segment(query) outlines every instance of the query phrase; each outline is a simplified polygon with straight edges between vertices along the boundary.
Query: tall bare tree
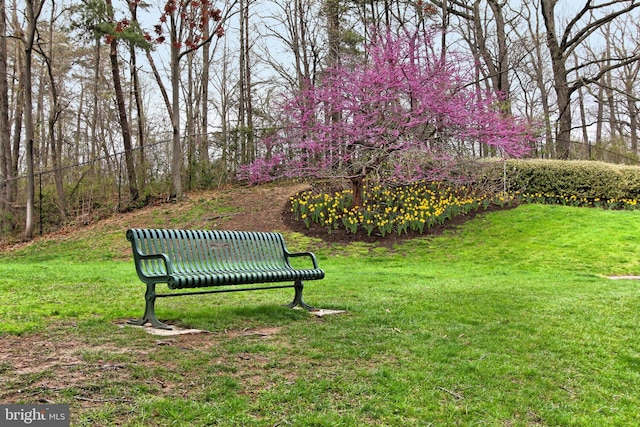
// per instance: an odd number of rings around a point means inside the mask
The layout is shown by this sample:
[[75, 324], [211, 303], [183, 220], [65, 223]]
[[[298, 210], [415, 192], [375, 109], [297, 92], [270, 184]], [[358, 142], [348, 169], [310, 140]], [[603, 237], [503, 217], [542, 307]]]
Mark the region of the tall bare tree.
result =
[[[616, 103], [621, 111], [617, 115], [623, 119], [620, 122], [620, 131], [623, 138], [628, 138], [630, 154], [632, 158], [636, 159], [638, 155], [638, 107], [640, 103], [640, 92], [638, 89], [638, 79], [640, 75], [640, 61], [636, 61], [625, 65], [618, 69], [613, 80], [620, 83], [612, 83], [613, 89], [617, 89], [616, 97], [620, 100]], [[638, 49], [637, 41], [640, 36], [640, 24], [632, 19], [623, 19], [618, 22], [613, 31], [615, 35], [611, 37], [610, 47], [614, 52], [614, 56], [619, 57], [629, 56], [631, 52]]]
[[202, 30], [203, 38], [210, 40], [202, 45], [202, 68], [201, 103], [201, 111], [200, 115], [201, 121], [201, 131], [198, 137], [198, 148], [199, 160], [202, 169], [207, 170], [210, 162], [209, 151], [209, 139], [208, 135], [209, 123], [209, 85], [211, 62], [210, 54], [211, 50], [211, 45], [210, 36], [211, 28], [209, 20], [205, 20]]
[[33, 108], [32, 68], [33, 50], [36, 38], [38, 20], [43, 8], [44, 0], [26, 0], [27, 30], [23, 41], [25, 54], [24, 67], [25, 96], [24, 101], [25, 106], [24, 111], [25, 145], [25, 154], [27, 169], [27, 187], [26, 191], [27, 195], [26, 205], [25, 228], [24, 236], [27, 241], [32, 239], [35, 225], [34, 220], [35, 173], [34, 166], [34, 131]]
[[[593, 34], [604, 25], [640, 7], [640, 3], [633, 0], [616, 0], [608, 1], [598, 4], [591, 0], [587, 0], [569, 20], [562, 29], [558, 28], [559, 20], [555, 13], [558, 0], [540, 0], [542, 14], [546, 29], [546, 40], [551, 59], [558, 110], [558, 124], [556, 132], [557, 156], [562, 159], [569, 159], [571, 150], [572, 113], [571, 106], [572, 95], [581, 87], [588, 83], [597, 82], [604, 75], [612, 70], [640, 60], [640, 54], [634, 54], [626, 57], [606, 58], [610, 63], [604, 66], [594, 75], [585, 75], [581, 72], [590, 64], [576, 64], [573, 68], [568, 64], [572, 53], [577, 49]], [[570, 82], [571, 74], [579, 75], [581, 77]]]
[[[530, 118], [542, 117], [544, 129], [544, 142], [537, 154], [544, 158], [555, 157], [555, 148], [553, 126], [551, 121], [552, 113], [551, 101], [549, 95], [552, 90], [552, 81], [547, 52], [544, 48], [546, 38], [542, 30], [543, 25], [538, 0], [528, 0], [523, 2], [521, 9], [524, 24], [521, 33], [519, 27], [513, 27], [526, 54], [522, 55], [522, 59], [514, 73], [518, 75], [518, 80], [523, 86], [523, 92], [524, 100], [528, 106], [527, 110], [531, 111]], [[537, 97], [530, 95], [529, 87], [537, 89]], [[532, 81], [530, 86], [525, 82]]]
[[[5, 0], [0, 0], [0, 178], [3, 182], [0, 186], [0, 213], [9, 211], [10, 205], [10, 187], [9, 182], [11, 178], [11, 154], [10, 135], [9, 112], [9, 89], [7, 75], [7, 62], [8, 58], [7, 43], [7, 34], [6, 25], [7, 21]], [[0, 219], [0, 226], [3, 222], [3, 215]]]
[[445, 13], [449, 13], [461, 19], [462, 23], [468, 27], [467, 31], [462, 30], [461, 34], [469, 34], [466, 38], [470, 49], [485, 65], [487, 72], [486, 78], [491, 82], [492, 89], [502, 93], [506, 101], [500, 106], [506, 114], [511, 114], [511, 106], [509, 101], [510, 91], [510, 81], [509, 74], [511, 65], [509, 59], [508, 41], [507, 37], [508, 29], [504, 10], [505, 2], [496, 0], [486, 0], [486, 4], [480, 0], [469, 2], [458, 0], [448, 0], [444, 1], [434, 0], [433, 2]]
[[239, 4], [240, 12], [239, 16], [240, 24], [239, 75], [239, 91], [238, 132], [238, 138], [240, 139], [241, 155], [241, 164], [247, 164], [251, 162], [255, 159], [252, 94], [251, 65], [251, 53], [250, 30], [249, 20], [250, 14], [250, 0], [240, 0]]
[[[326, 32], [324, 23], [315, 18], [321, 14], [323, 0], [295, 0], [293, 1], [275, 1], [272, 13], [268, 16], [263, 29], [264, 35], [260, 38], [263, 42], [260, 53], [264, 60], [280, 79], [285, 81], [288, 89], [293, 90], [300, 88], [308, 81], [314, 83], [321, 70], [324, 55], [322, 38]], [[272, 46], [276, 43], [281, 44], [285, 54], [275, 55]]]
[[[11, 176], [18, 178], [20, 152], [22, 140], [22, 134], [25, 106], [25, 89], [26, 83], [25, 70], [24, 47], [21, 41], [20, 43], [14, 43], [15, 50], [14, 54], [15, 66], [15, 79], [12, 86], [13, 96], [13, 104], [15, 108], [13, 112], [12, 123], [13, 127], [11, 147]], [[12, 26], [14, 30], [14, 36], [22, 41], [25, 36], [18, 21], [17, 8], [14, 3], [12, 10]], [[18, 188], [18, 179], [13, 179], [9, 184], [9, 202], [16, 200]]]
[[325, 8], [327, 32], [327, 44], [328, 48], [327, 59], [327, 65], [331, 67], [339, 64], [341, 57], [341, 35], [342, 31], [340, 22], [341, 18], [340, 7], [340, 0], [325, 0]]
[[116, 22], [114, 15], [112, 0], [106, 0], [108, 18], [111, 24], [109, 32], [107, 36], [110, 47], [110, 53], [111, 67], [115, 94], [119, 115], [119, 121], [121, 129], [124, 148], [126, 169], [128, 177], [130, 195], [133, 202], [137, 201], [139, 194], [132, 151], [133, 146], [130, 127], [121, 80], [119, 63], [118, 58], [118, 42], [124, 29], [122, 21]]
[[[171, 107], [170, 111], [172, 131], [171, 188], [169, 198], [173, 200], [182, 198], [183, 194], [182, 178], [183, 162], [183, 148], [181, 137], [180, 96], [181, 80], [181, 72], [180, 65], [182, 58], [201, 48], [215, 37], [221, 38], [224, 34], [223, 24], [237, 2], [233, 0], [227, 7], [226, 13], [216, 7], [209, 1], [179, 2], [170, 0], [166, 2], [160, 24], [156, 26], [156, 41], [161, 42], [165, 40], [164, 32], [165, 28], [169, 35], [170, 63], [171, 99]], [[203, 24], [204, 20], [211, 20], [215, 22], [216, 28], [203, 39], [202, 34]], [[198, 33], [190, 31], [195, 28], [199, 29]]]
[[[129, 43], [129, 49], [131, 65], [131, 78], [132, 89], [135, 106], [137, 137], [140, 156], [140, 165], [137, 183], [141, 190], [144, 190], [145, 180], [145, 159], [144, 155], [145, 141], [145, 119], [144, 108], [141, 91], [141, 85], [139, 76], [139, 72], [137, 64], [136, 43]], [[140, 3], [139, 1], [129, 1], [129, 10], [131, 14], [131, 20], [136, 26], [139, 25], [137, 14]]]
[[[49, 86], [50, 104], [51, 102], [48, 120], [48, 130], [50, 142], [52, 164], [54, 171], [54, 177], [55, 185], [58, 197], [58, 206], [63, 218], [66, 218], [66, 200], [63, 183], [62, 158], [62, 136], [58, 133], [56, 128], [62, 109], [57, 81], [54, 70], [54, 56], [61, 57], [62, 55], [55, 55], [53, 50], [55, 34], [54, 30], [55, 16], [55, 8], [53, 4], [50, 11], [48, 38], [46, 49], [42, 47], [38, 47], [38, 51], [42, 56], [46, 67]], [[44, 95], [44, 91], [41, 91], [41, 95]]]

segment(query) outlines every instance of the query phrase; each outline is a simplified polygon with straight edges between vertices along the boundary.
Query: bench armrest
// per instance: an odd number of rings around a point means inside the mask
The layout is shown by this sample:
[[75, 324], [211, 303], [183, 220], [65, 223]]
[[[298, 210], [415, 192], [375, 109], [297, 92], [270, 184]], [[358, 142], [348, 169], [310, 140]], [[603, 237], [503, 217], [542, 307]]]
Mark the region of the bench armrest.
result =
[[164, 264], [167, 277], [173, 274], [173, 270], [171, 262], [169, 258], [166, 254], [162, 253], [154, 254], [143, 254], [136, 250], [137, 254], [137, 258], [141, 261], [158, 259], [162, 260]]
[[306, 256], [310, 257], [313, 264], [314, 269], [318, 269], [318, 264], [315, 255], [311, 252], [305, 252], [291, 253], [287, 251], [285, 251], [285, 255], [287, 259], [287, 263], [289, 258]]

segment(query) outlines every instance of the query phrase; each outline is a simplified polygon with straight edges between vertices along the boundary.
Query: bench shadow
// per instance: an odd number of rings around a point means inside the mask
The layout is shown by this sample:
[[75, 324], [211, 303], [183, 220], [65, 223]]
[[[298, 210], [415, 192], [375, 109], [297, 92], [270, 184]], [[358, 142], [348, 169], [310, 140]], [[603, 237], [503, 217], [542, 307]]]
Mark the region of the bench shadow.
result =
[[313, 315], [305, 310], [294, 309], [276, 304], [253, 304], [241, 306], [220, 306], [196, 308], [178, 311], [169, 310], [159, 315], [166, 316], [164, 321], [173, 326], [198, 329], [214, 332], [223, 330], [249, 328], [283, 326], [298, 322], [313, 320]]

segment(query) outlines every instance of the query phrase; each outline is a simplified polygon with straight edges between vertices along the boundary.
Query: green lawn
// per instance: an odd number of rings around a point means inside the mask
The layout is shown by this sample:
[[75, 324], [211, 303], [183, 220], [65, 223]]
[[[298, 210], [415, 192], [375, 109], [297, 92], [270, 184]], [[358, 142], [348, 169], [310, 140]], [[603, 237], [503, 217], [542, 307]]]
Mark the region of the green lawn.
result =
[[[143, 285], [135, 274], [123, 230], [99, 229], [82, 238], [38, 243], [21, 250], [0, 254], [0, 403], [70, 403], [73, 425], [184, 426], [222, 425], [227, 426], [632, 426], [640, 424], [640, 280], [609, 280], [608, 275], [640, 275], [640, 212], [527, 205], [515, 209], [485, 214], [444, 235], [411, 240], [390, 250], [369, 244], [328, 245], [292, 232], [286, 236], [291, 250], [314, 250], [327, 278], [305, 284], [305, 301], [318, 307], [345, 309], [347, 313], [319, 318], [279, 306], [292, 298], [292, 290], [255, 292], [162, 299], [157, 302], [158, 318], [183, 326], [204, 329], [212, 333], [168, 338], [152, 336], [137, 328], [123, 326], [123, 320], [143, 314]], [[22, 350], [47, 369], [28, 368], [3, 355], [25, 343], [31, 345]]]

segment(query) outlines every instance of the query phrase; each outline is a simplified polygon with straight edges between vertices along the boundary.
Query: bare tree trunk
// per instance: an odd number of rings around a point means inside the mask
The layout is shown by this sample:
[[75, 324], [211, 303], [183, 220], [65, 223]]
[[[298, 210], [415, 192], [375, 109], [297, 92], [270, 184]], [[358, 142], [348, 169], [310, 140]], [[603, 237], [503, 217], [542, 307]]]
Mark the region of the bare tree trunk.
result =
[[353, 197], [353, 204], [352, 208], [357, 208], [355, 207], [362, 208], [363, 206], [363, 195], [364, 175], [359, 175], [350, 178]]
[[328, 46], [327, 65], [331, 67], [340, 64], [340, 48], [341, 44], [340, 27], [340, 15], [339, 0], [325, 0], [325, 10], [327, 21], [327, 34]]
[[117, 55], [117, 39], [114, 38], [111, 43], [110, 58], [116, 98], [119, 114], [119, 120], [121, 128], [124, 148], [125, 160], [129, 184], [130, 197], [133, 201], [137, 201], [139, 195], [136, 182], [135, 169], [132, 154], [132, 144], [131, 133], [124, 99], [124, 95], [121, 84], [118, 60]]
[[598, 94], [596, 98], [597, 104], [596, 123], [595, 142], [597, 143], [602, 140], [603, 131], [604, 115], [604, 104], [605, 106], [604, 97], [604, 90], [603, 85], [598, 85]]
[[[341, 64], [341, 37], [339, 0], [325, 0], [325, 8], [327, 27], [327, 41], [328, 45], [327, 64], [328, 67], [335, 67]], [[329, 120], [334, 123], [339, 123], [342, 119], [341, 112], [337, 110], [332, 110], [329, 115]], [[362, 186], [362, 181], [351, 181], [354, 188], [354, 200], [356, 200], [356, 189], [356, 185]], [[346, 150], [346, 147], [339, 147], [338, 150]], [[319, 157], [313, 160], [320, 161]], [[372, 1], [372, 10], [374, 6]]]
[[183, 157], [180, 130], [179, 92], [180, 86], [180, 72], [179, 68], [180, 54], [178, 45], [177, 22], [172, 14], [170, 18], [171, 22], [170, 30], [171, 34], [170, 40], [171, 40], [170, 76], [172, 88], [171, 106], [172, 140], [171, 182], [171, 189], [169, 199], [176, 200], [183, 198], [182, 175]]
[[255, 159], [253, 146], [252, 125], [251, 81], [249, 48], [250, 50], [249, 37], [249, 0], [240, 0], [240, 29], [239, 86], [239, 110], [238, 115], [239, 121], [238, 128], [238, 136], [240, 140], [241, 148], [241, 164], [247, 164], [251, 162]]
[[[89, 139], [87, 129], [83, 120], [83, 114], [85, 110], [85, 103], [87, 100], [85, 88], [84, 87], [80, 89], [78, 110], [74, 111], [75, 117], [75, 127], [74, 132], [75, 136], [74, 140], [75, 152], [75, 158], [78, 163], [85, 163], [89, 155], [89, 147], [86, 143]], [[82, 144], [81, 141], [85, 143], [86, 144]]]
[[245, 77], [246, 69], [245, 63], [246, 59], [245, 46], [246, 48], [245, 39], [246, 38], [244, 21], [246, 18], [245, 9], [249, 8], [246, 4], [248, 0], [239, 0], [239, 6], [240, 12], [239, 16], [240, 36], [239, 67], [239, 90], [238, 113], [237, 136], [240, 143], [240, 164], [248, 164], [246, 156], [246, 91], [245, 87], [246, 83]]
[[[110, 44], [110, 54], [111, 68], [118, 111], [123, 141], [126, 166], [129, 184], [129, 190], [132, 201], [137, 201], [139, 197], [136, 178], [135, 169], [132, 153], [132, 145], [131, 130], [128, 119], [120, 76], [117, 48], [118, 37], [112, 37]], [[111, 0], [105, 0], [110, 10], [111, 18], [113, 20], [113, 12]]]
[[[44, 112], [44, 96], [47, 91], [45, 79], [42, 77], [45, 73], [40, 69], [38, 61], [34, 64], [32, 61], [32, 74], [36, 73], [38, 85], [36, 92], [37, 96], [35, 104], [34, 123], [34, 165], [36, 169], [43, 170], [48, 168], [48, 140], [46, 132], [47, 128], [43, 125], [47, 122]], [[34, 45], [34, 50], [40, 47]]]
[[590, 144], [588, 130], [588, 125], [586, 111], [585, 101], [583, 93], [583, 88], [578, 88], [578, 97], [580, 118], [581, 124], [583, 150], [583, 157], [589, 158], [591, 153], [590, 152]]
[[[15, 108], [13, 122], [14, 130], [12, 134], [12, 142], [10, 172], [11, 176], [18, 177], [18, 166], [20, 151], [24, 114], [26, 105], [25, 96], [25, 89], [26, 79], [25, 77], [24, 50], [18, 48], [16, 51], [16, 63], [17, 81], [13, 88], [15, 94]], [[17, 198], [18, 184], [18, 180], [14, 179], [9, 184], [9, 203], [14, 202]], [[17, 18], [14, 8], [13, 22], [17, 29]]]
[[[55, 185], [58, 198], [58, 207], [63, 218], [66, 218], [67, 206], [63, 183], [63, 172], [61, 167], [62, 159], [62, 142], [57, 140], [56, 126], [59, 116], [62, 110], [59, 103], [58, 91], [53, 68], [53, 24], [55, 19], [54, 14], [55, 9], [52, 6], [49, 27], [49, 41], [47, 47], [48, 51], [46, 55], [43, 54], [49, 79], [49, 91], [51, 99], [51, 104], [49, 112], [48, 125], [52, 163]], [[43, 156], [45, 155], [43, 150]]]
[[[199, 160], [204, 170], [208, 169], [210, 161], [209, 154], [209, 148], [208, 131], [209, 125], [208, 121], [209, 109], [209, 92], [210, 54], [210, 50], [211, 42], [209, 41], [202, 46], [202, 72], [201, 101], [201, 132], [198, 138], [198, 148]], [[203, 38], [208, 39], [210, 30], [209, 21], [206, 20], [202, 30], [203, 34]]]
[[[225, 169], [224, 174], [230, 173], [232, 176], [236, 171], [236, 164], [233, 159], [231, 159], [229, 143], [229, 129], [228, 120], [230, 105], [228, 89], [226, 83], [228, 80], [228, 64], [226, 60], [223, 60], [222, 70], [220, 70], [222, 85], [221, 85], [219, 106], [221, 119], [221, 135], [220, 139], [221, 143], [221, 163]], [[227, 57], [227, 48], [225, 44], [223, 57]]]
[[34, 132], [32, 96], [32, 62], [33, 50], [37, 25], [37, 21], [41, 12], [44, 1], [40, 2], [31, 0], [26, 0], [27, 24], [27, 31], [24, 42], [25, 55], [24, 68], [25, 90], [25, 96], [24, 123], [26, 144], [25, 147], [25, 156], [27, 168], [27, 189], [25, 231], [24, 236], [27, 241], [33, 239], [34, 225], [34, 204], [35, 186], [34, 155]]
[[[0, 210], [4, 213], [9, 212], [10, 206], [10, 180], [12, 179], [11, 170], [11, 155], [9, 113], [8, 96], [9, 96], [7, 74], [7, 60], [8, 56], [6, 38], [6, 21], [5, 0], [0, 0], [0, 179], [2, 179], [2, 184], [0, 187]], [[0, 231], [4, 223], [4, 214], [0, 218]]]
[[447, 40], [446, 35], [447, 37], [448, 30], [450, 23], [450, 19], [451, 15], [450, 14], [448, 0], [442, 0], [441, 8], [442, 12], [442, 26], [441, 31], [442, 29], [441, 44], [441, 55], [444, 57], [447, 51]]
[[[580, 126], [582, 137], [582, 149], [576, 152], [581, 152], [580, 158], [590, 158], [591, 153], [588, 129], [589, 123], [588, 125], [584, 93], [584, 87], [579, 87], [577, 91], [578, 99], [578, 104], [580, 119]], [[576, 64], [579, 63], [579, 57], [574, 53], [574, 60]]]
[[311, 81], [309, 57], [307, 42], [307, 24], [304, 18], [305, 9], [302, 0], [296, 0], [295, 5], [295, 13], [294, 11], [295, 22], [293, 35], [294, 37], [294, 41], [293, 45], [297, 47], [294, 53], [296, 68], [298, 87], [302, 88], [305, 83]]
[[[532, 61], [533, 65], [536, 85], [540, 93], [541, 101], [543, 112], [544, 121], [545, 141], [542, 156], [544, 158], [554, 158], [555, 156], [554, 134], [551, 122], [551, 108], [545, 80], [544, 72], [545, 62], [542, 57], [541, 44], [535, 41], [534, 53], [532, 54], [535, 59]], [[533, 31], [530, 32], [533, 36]]]
[[247, 4], [244, 13], [244, 26], [243, 31], [245, 35], [244, 40], [244, 65], [245, 69], [244, 76], [245, 105], [246, 121], [247, 157], [247, 163], [255, 161], [255, 144], [254, 139], [253, 116], [252, 91], [251, 69], [250, 52], [250, 46], [249, 37], [250, 33], [249, 26], [249, 4], [250, 0], [247, 0]]
[[196, 146], [196, 135], [197, 131], [196, 126], [196, 117], [198, 109], [197, 102], [195, 98], [194, 84], [194, 67], [195, 53], [192, 51], [187, 54], [187, 79], [185, 99], [186, 133], [187, 157], [187, 168], [188, 182], [187, 190], [191, 190], [193, 186]]
[[[133, 93], [136, 107], [137, 127], [137, 135], [139, 150], [139, 159], [140, 157], [139, 168], [138, 183], [143, 194], [146, 180], [145, 177], [145, 158], [144, 154], [145, 142], [145, 118], [138, 71], [136, 57], [135, 48], [132, 44], [130, 47], [131, 69], [133, 88]], [[134, 1], [130, 1], [129, 6], [133, 22], [137, 22], [137, 9], [138, 3]]]
[[634, 157], [638, 156], [638, 98], [635, 96], [638, 76], [640, 72], [640, 64], [636, 64], [633, 68], [627, 70], [627, 74], [625, 80], [625, 91], [628, 110], [628, 115], [630, 120], [629, 124], [630, 128], [630, 147], [632, 154]]
[[542, 11], [547, 33], [547, 44], [550, 53], [555, 84], [554, 88], [556, 92], [558, 108], [558, 128], [556, 131], [556, 149], [558, 157], [562, 159], [568, 159], [570, 154], [572, 116], [570, 102], [570, 94], [568, 84], [566, 62], [563, 49], [557, 39], [555, 9], [556, 4], [556, 0], [541, 0]]
[[99, 92], [101, 52], [101, 40], [98, 36], [95, 41], [95, 45], [94, 52], [95, 56], [94, 61], [93, 75], [92, 94], [93, 101], [92, 120], [90, 125], [91, 149], [91, 158], [92, 162], [98, 155], [99, 151], [99, 146], [97, 138], [98, 111], [99, 103], [98, 104], [99, 96], [98, 97]]
[[507, 44], [506, 27], [502, 7], [502, 3], [495, 0], [487, 0], [492, 11], [496, 27], [496, 39], [498, 47], [498, 57], [496, 61], [497, 65], [496, 74], [494, 81], [493, 88], [504, 96], [505, 102], [502, 102], [501, 109], [506, 115], [511, 115], [510, 89], [509, 72], [509, 53]]
[[[613, 89], [612, 76], [610, 72], [608, 72], [603, 75], [604, 85], [606, 100], [606, 105], [609, 111], [608, 117], [610, 137], [610, 143], [613, 143], [616, 138], [617, 133], [616, 118], [616, 113], [615, 98]], [[611, 32], [609, 26], [606, 26], [605, 31], [605, 44], [606, 42], [604, 64], [605, 68], [611, 67], [611, 56], [613, 52], [611, 44]]]

